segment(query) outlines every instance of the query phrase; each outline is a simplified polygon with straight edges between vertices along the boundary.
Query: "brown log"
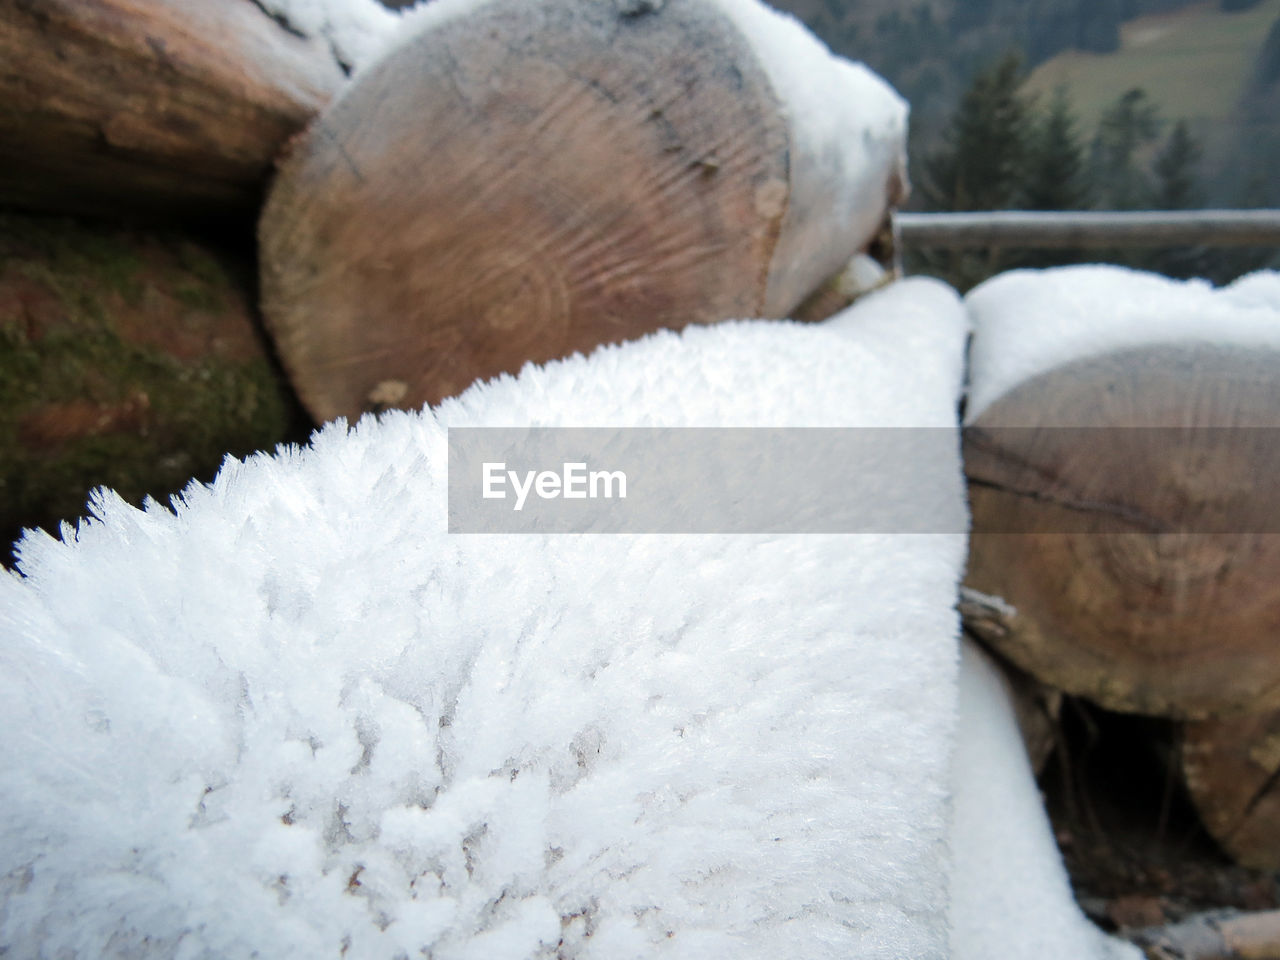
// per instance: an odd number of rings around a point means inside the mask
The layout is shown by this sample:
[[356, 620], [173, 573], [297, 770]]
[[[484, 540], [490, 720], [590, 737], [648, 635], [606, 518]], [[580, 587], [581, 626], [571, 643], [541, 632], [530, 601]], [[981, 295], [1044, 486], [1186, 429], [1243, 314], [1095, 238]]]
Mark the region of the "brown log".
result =
[[1006, 599], [1015, 616], [975, 630], [1010, 660], [1050, 685], [1094, 700], [1110, 709], [1191, 718], [1224, 712], [1280, 707], [1280, 536], [1279, 447], [1273, 428], [1280, 424], [1280, 352], [1192, 344], [1138, 348], [1077, 361], [1024, 382], [988, 407], [964, 435], [973, 517], [968, 585]]
[[1231, 857], [1242, 865], [1258, 869], [1280, 870], [1280, 740], [1280, 712], [1271, 712], [1192, 722], [1184, 726], [1182, 742], [1182, 771], [1189, 794], [1207, 830]]
[[0, 213], [0, 564], [9, 561], [9, 545], [25, 527], [42, 526], [51, 531], [83, 515], [89, 490], [105, 483], [136, 504], [147, 494], [163, 501], [195, 478], [209, 480], [227, 453], [241, 455], [305, 437], [305, 425], [257, 325], [253, 310], [251, 258], [227, 253], [180, 233], [127, 230], [56, 218]]
[[1148, 960], [1280, 960], [1280, 910], [1252, 912], [1222, 911], [1192, 916], [1175, 924], [1131, 932], [1128, 937], [1143, 949]]
[[316, 420], [353, 416], [391, 402], [413, 408], [457, 393], [476, 380], [666, 327], [738, 317], [783, 316], [872, 239], [903, 190], [902, 141], [884, 142], [867, 133], [862, 161], [817, 151], [794, 135], [799, 111], [789, 111], [757, 51], [718, 4], [704, 0], [585, 2], [581, 0], [497, 0], [441, 21], [359, 76], [290, 152], [270, 195], [260, 227], [264, 315], [295, 387]]
[[69, 212], [170, 218], [248, 216], [255, 214], [273, 162], [286, 140], [306, 125], [344, 78], [327, 44], [288, 32], [251, 0], [204, 0], [181, 4], [166, 0], [0, 0], [0, 191], [0, 205]]
[[[1005, 678], [1021, 736], [1033, 772], [1039, 777], [1057, 744], [1057, 732], [1063, 697], [1060, 691], [1047, 687], [1028, 674], [1012, 666], [1002, 659], [991, 657]], [[979, 640], [997, 624], [1006, 625], [1017, 616], [1000, 598], [985, 595], [963, 586], [958, 605], [967, 634]]]

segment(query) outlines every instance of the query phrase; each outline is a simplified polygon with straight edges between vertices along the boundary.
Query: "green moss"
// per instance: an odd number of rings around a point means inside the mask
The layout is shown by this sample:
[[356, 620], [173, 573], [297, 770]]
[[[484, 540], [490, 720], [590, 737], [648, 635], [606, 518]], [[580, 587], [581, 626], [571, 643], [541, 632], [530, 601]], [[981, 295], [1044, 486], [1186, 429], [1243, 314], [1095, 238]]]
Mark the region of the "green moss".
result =
[[138, 276], [142, 262], [132, 237], [119, 231], [95, 226], [86, 226], [67, 218], [38, 218], [0, 212], [0, 235], [9, 241], [0, 246], [0, 266], [7, 257], [20, 257], [30, 266], [45, 266], [54, 277], [76, 277], [117, 293], [131, 304], [137, 304], [143, 289]]
[[[301, 422], [294, 398], [265, 354], [239, 360], [211, 354], [187, 361], [121, 335], [119, 310], [141, 303], [153, 277], [170, 295], [145, 308], [161, 315], [140, 314], [149, 322], [183, 322], [183, 310], [222, 311], [233, 282], [218, 261], [192, 244], [165, 244], [132, 234], [116, 234], [114, 252], [107, 232], [70, 222], [0, 215], [0, 282], [9, 270], [39, 286], [47, 315], [35, 331], [29, 317], [0, 311], [0, 536], [11, 540], [22, 526], [41, 525], [54, 529], [59, 520], [81, 517], [89, 490], [106, 484], [135, 504], [150, 494], [163, 502], [193, 479], [209, 480], [227, 454], [239, 456], [299, 438]], [[69, 429], [67, 437], [29, 436], [34, 419], [99, 408], [108, 415], [123, 410], [122, 423], [101, 431]]]
[[206, 286], [218, 288], [225, 286], [228, 281], [227, 273], [222, 264], [205, 250], [190, 241], [184, 241], [177, 244], [175, 251], [178, 261], [185, 270]]
[[174, 288], [174, 295], [182, 305], [190, 309], [197, 310], [216, 311], [223, 307], [222, 298], [218, 296], [207, 286], [197, 283], [185, 283]]

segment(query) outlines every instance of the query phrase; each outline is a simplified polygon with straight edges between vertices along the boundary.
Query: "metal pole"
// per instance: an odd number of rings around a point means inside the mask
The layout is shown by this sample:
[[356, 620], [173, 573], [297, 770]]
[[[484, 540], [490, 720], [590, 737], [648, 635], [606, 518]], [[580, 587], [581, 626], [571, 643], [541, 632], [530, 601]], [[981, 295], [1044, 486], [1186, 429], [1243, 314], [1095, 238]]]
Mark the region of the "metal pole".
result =
[[895, 213], [893, 226], [901, 244], [906, 247], [961, 248], [1001, 247], [1024, 248], [1226, 246], [1237, 245], [1280, 246], [1280, 209], [1252, 209], [1246, 210], [1140, 211], [1005, 211], [946, 213]]

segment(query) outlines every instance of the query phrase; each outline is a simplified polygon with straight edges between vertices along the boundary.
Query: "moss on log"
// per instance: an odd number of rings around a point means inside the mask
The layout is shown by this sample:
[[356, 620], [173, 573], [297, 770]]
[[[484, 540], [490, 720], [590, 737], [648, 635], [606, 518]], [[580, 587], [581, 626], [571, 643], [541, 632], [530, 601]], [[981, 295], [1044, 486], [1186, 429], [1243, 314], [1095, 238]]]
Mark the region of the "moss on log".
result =
[[107, 484], [135, 503], [148, 494], [162, 500], [194, 478], [208, 479], [228, 452], [239, 456], [297, 436], [300, 422], [296, 404], [275, 368], [252, 313], [251, 263], [239, 264], [199, 242], [179, 236], [90, 226], [71, 220], [0, 214], [0, 534], [4, 539], [3, 559], [24, 526], [50, 527], [82, 515], [89, 490]]

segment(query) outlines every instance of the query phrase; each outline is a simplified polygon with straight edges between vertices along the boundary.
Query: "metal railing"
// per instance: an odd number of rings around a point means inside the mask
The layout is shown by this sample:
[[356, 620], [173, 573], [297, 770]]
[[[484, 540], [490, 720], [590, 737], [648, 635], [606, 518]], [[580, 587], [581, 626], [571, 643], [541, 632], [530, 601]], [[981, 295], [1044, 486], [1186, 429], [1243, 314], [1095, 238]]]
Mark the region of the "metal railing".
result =
[[1280, 246], [1280, 209], [1223, 210], [1225, 209], [1176, 211], [990, 211], [954, 213], [895, 213], [893, 223], [899, 248], [982, 248], [987, 247], [1030, 248], [1229, 246]]

